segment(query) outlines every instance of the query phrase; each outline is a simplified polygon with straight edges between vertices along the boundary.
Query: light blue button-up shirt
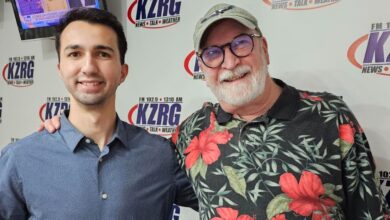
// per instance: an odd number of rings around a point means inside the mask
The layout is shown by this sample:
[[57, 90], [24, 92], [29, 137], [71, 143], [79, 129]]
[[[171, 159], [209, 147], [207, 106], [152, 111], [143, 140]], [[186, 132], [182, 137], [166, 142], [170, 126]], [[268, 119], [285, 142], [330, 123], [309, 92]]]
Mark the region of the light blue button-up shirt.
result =
[[107, 219], [158, 220], [171, 219], [172, 203], [197, 208], [197, 200], [184, 172], [179, 168], [173, 149], [168, 140], [156, 135], [149, 134], [145, 130], [118, 120], [115, 134], [101, 152], [96, 144], [73, 127], [66, 117], [61, 117], [61, 128], [53, 134], [45, 132], [35, 133], [8, 146], [3, 149], [0, 156], [0, 219], [47, 219], [66, 220], [73, 219], [84, 220]]

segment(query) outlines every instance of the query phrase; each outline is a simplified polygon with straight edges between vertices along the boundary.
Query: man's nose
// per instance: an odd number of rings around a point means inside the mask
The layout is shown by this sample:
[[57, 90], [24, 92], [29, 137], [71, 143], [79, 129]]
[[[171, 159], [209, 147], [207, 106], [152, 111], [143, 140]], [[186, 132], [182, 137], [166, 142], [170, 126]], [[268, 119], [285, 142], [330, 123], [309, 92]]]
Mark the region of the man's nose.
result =
[[237, 66], [240, 61], [240, 58], [233, 54], [230, 48], [229, 47], [225, 47], [224, 50], [224, 60], [222, 64], [221, 65], [222, 68], [227, 69], [233, 69]]
[[96, 61], [92, 55], [86, 55], [84, 58], [83, 62], [82, 71], [85, 74], [92, 74], [96, 72], [97, 70]]

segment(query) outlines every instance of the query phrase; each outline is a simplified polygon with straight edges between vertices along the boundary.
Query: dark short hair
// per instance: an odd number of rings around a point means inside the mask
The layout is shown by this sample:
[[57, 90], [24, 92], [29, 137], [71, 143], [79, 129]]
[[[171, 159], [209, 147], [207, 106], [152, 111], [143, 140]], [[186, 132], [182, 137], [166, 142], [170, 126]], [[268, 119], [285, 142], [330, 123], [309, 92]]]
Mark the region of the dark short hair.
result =
[[107, 11], [93, 8], [77, 8], [72, 10], [67, 13], [61, 18], [56, 30], [55, 40], [55, 44], [58, 57], [60, 61], [60, 38], [63, 31], [71, 22], [78, 21], [84, 21], [93, 24], [99, 24], [104, 25], [114, 30], [117, 35], [117, 42], [120, 54], [120, 60], [121, 64], [124, 64], [125, 56], [127, 49], [127, 43], [123, 28], [121, 24], [113, 14]]

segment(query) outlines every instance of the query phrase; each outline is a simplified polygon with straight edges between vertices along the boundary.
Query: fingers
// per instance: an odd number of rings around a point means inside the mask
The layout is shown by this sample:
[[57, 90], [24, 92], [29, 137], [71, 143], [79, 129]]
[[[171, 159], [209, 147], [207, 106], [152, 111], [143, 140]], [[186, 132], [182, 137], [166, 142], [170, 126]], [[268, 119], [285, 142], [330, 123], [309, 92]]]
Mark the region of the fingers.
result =
[[43, 131], [45, 127], [44, 126], [44, 122], [41, 122], [41, 123], [38, 128], [37, 131], [39, 132]]
[[60, 117], [61, 116], [57, 115], [53, 117], [52, 120], [53, 125], [56, 130], [58, 130], [59, 129], [61, 124], [60, 123]]
[[44, 121], [44, 127], [49, 133], [53, 133], [57, 130], [54, 126], [51, 120], [52, 119], [48, 119]]
[[49, 133], [53, 133], [60, 128], [60, 116], [56, 115], [58, 116], [55, 116], [50, 119], [45, 120], [43, 124], [45, 130], [46, 129]]

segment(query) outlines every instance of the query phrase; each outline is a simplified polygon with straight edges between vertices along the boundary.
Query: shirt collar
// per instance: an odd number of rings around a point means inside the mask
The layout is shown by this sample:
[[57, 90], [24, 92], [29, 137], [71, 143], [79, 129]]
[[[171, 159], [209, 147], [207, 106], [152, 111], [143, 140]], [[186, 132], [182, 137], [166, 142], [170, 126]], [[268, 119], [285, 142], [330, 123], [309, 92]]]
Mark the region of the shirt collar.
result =
[[[74, 127], [68, 119], [69, 111], [70, 110], [65, 110], [61, 117], [60, 118], [61, 123], [61, 127], [58, 131], [59, 133], [62, 137], [68, 148], [74, 153], [75, 149], [79, 146], [80, 141], [86, 138], [79, 130]], [[114, 133], [111, 139], [108, 144], [113, 142], [116, 139], [123, 143], [121, 145], [126, 147], [127, 139], [127, 135], [126, 135], [124, 122], [120, 120], [118, 114], [116, 117], [116, 128]]]
[[126, 143], [129, 143], [128, 139], [128, 135], [126, 131], [126, 123], [121, 120], [120, 119], [118, 115], [116, 117], [116, 127], [115, 131], [113, 135], [112, 141], [116, 139], [118, 139], [121, 143], [122, 141], [122, 146], [126, 147], [127, 146]]
[[[291, 120], [296, 114], [298, 110], [299, 106], [299, 96], [298, 92], [295, 88], [288, 85], [281, 80], [273, 78], [274, 82], [282, 88], [282, 92], [275, 103], [266, 114], [268, 118], [274, 118], [282, 120]], [[232, 119], [233, 115], [224, 111], [219, 104], [216, 107], [216, 118], [219, 123], [227, 123]]]
[[68, 119], [69, 111], [70, 110], [65, 110], [63, 114], [62, 114], [60, 118], [61, 126], [59, 130], [58, 131], [61, 136], [66, 144], [67, 147], [73, 152], [74, 152], [78, 144], [84, 137], [84, 135], [80, 132], [72, 125]]

